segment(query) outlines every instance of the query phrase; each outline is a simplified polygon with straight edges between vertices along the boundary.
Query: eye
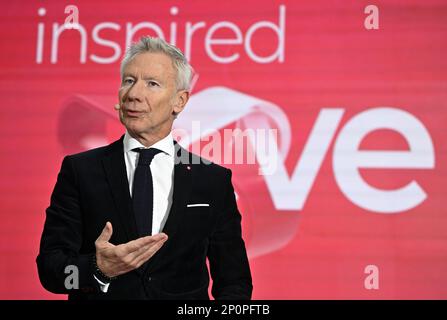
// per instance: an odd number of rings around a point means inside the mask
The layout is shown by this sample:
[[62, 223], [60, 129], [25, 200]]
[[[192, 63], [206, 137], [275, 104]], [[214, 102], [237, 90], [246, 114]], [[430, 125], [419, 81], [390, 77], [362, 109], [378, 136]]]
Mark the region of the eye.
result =
[[134, 83], [134, 80], [131, 78], [126, 78], [123, 80], [123, 84], [126, 85], [130, 85]]
[[160, 85], [156, 82], [151, 80], [147, 82], [147, 85], [150, 87], [156, 87]]

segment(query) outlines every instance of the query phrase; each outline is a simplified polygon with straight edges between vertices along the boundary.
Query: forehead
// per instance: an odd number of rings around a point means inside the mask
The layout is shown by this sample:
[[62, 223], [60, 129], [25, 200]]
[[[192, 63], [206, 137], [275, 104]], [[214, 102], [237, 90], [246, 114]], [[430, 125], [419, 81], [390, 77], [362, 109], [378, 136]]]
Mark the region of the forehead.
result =
[[158, 77], [169, 78], [175, 76], [175, 72], [173, 64], [171, 58], [167, 55], [163, 53], [156, 53], [146, 52], [138, 54], [131, 59], [123, 69], [124, 74], [140, 75], [144, 77]]

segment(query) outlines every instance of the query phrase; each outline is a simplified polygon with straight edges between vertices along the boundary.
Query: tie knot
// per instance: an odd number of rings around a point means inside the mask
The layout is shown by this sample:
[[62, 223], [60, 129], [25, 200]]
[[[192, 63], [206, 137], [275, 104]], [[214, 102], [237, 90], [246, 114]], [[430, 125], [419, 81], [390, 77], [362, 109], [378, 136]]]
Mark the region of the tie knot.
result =
[[163, 151], [160, 150], [155, 148], [144, 149], [138, 148], [136, 148], [132, 151], [139, 152], [140, 156], [139, 154], [138, 166], [149, 166], [152, 161], [155, 155]]

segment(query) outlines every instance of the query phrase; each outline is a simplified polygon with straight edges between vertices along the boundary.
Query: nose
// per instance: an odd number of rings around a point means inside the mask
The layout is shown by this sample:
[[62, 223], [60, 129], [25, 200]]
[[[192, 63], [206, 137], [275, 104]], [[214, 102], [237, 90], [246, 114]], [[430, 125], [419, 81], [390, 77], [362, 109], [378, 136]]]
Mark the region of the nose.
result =
[[132, 101], [142, 102], [143, 100], [143, 95], [144, 85], [143, 81], [137, 80], [129, 89], [125, 95], [125, 100]]

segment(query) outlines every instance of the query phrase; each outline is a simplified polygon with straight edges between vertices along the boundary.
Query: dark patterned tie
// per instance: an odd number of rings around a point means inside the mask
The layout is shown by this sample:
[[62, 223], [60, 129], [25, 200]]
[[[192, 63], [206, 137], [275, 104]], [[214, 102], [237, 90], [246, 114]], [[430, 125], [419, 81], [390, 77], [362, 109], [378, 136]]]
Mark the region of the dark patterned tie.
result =
[[150, 168], [150, 164], [155, 155], [163, 151], [153, 148], [145, 149], [136, 148], [131, 150], [139, 153], [138, 164], [134, 175], [132, 199], [134, 212], [138, 231], [140, 237], [144, 236], [151, 235], [152, 231], [153, 200], [153, 181]]

